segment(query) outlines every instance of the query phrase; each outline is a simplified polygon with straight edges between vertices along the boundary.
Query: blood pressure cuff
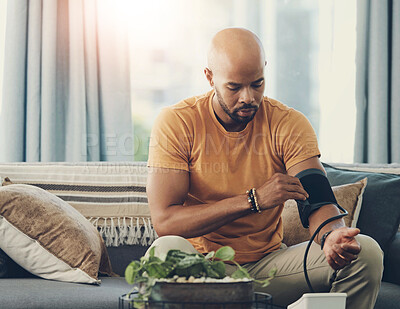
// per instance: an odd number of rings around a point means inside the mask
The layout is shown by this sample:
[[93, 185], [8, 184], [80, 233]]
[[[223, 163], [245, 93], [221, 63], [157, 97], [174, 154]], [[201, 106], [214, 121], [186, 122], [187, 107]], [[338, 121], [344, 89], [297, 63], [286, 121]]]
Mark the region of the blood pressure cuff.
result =
[[303, 227], [308, 228], [309, 226], [309, 217], [312, 212], [327, 204], [332, 204], [336, 205], [341, 209], [337, 202], [325, 173], [319, 169], [307, 169], [297, 174], [295, 177], [299, 178], [302, 185], [305, 190], [309, 194], [309, 198], [305, 201], [301, 200], [296, 200], [300, 217]]

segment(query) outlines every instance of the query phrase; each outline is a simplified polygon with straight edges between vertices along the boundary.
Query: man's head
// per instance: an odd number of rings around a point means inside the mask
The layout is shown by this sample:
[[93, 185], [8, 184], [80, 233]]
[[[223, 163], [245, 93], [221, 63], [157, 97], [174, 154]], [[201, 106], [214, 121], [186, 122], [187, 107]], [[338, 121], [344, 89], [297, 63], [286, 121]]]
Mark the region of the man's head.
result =
[[222, 124], [229, 130], [235, 131], [242, 130], [248, 122], [252, 120], [261, 103], [265, 86], [264, 74], [265, 60], [264, 50], [260, 41], [255, 34], [245, 29], [239, 28], [228, 28], [219, 32], [213, 37], [208, 54], [208, 67], [204, 71], [207, 78], [211, 86], [215, 89], [216, 95], [213, 100], [213, 104], [214, 110]]

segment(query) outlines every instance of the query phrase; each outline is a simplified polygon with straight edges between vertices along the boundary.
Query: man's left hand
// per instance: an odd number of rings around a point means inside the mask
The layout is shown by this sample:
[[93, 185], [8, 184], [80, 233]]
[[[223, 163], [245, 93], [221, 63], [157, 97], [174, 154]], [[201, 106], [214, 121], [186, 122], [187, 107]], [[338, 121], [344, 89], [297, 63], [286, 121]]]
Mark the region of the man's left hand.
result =
[[328, 264], [335, 270], [341, 269], [350, 264], [353, 260], [357, 259], [358, 255], [361, 250], [360, 244], [358, 242], [354, 237], [359, 234], [360, 230], [356, 228], [341, 227], [332, 231], [327, 237], [323, 248]]

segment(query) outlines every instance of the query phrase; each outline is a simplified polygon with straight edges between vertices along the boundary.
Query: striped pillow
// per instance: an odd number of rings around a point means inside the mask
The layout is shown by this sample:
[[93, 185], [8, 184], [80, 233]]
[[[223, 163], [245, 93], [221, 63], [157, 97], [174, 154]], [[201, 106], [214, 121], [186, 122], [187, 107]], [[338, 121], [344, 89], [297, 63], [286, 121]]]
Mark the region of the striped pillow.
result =
[[157, 236], [152, 226], [151, 222], [146, 193], [147, 168], [144, 162], [105, 162], [61, 163], [43, 163], [18, 163], [0, 164], [0, 175], [3, 179], [7, 176], [14, 184], [30, 184], [46, 190], [54, 194], [71, 205], [97, 227], [107, 246], [117, 246], [125, 244], [135, 244], [148, 245], [152, 243]]

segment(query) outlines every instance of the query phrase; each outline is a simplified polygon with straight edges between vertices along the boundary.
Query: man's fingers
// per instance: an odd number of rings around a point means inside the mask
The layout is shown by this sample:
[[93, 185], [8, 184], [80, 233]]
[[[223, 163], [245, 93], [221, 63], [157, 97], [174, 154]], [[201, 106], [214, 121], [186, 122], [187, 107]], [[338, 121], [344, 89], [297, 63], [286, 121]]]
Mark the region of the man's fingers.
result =
[[342, 268], [348, 264], [348, 262], [344, 261], [340, 256], [335, 253], [336, 252], [331, 251], [331, 252], [327, 258], [328, 263], [334, 270], [338, 270]]
[[307, 199], [309, 197], [308, 193], [303, 187], [300, 181], [297, 177], [294, 177], [290, 176], [292, 179], [293, 180], [292, 184], [296, 186], [296, 191], [300, 190], [300, 192], [306, 196]]
[[361, 247], [357, 244], [352, 244], [345, 243], [341, 244], [341, 249], [350, 254], [358, 255], [361, 250]]
[[330, 267], [335, 270], [339, 270], [340, 268], [335, 262], [332, 258], [327, 258], [327, 261]]
[[[285, 185], [285, 190], [291, 193], [297, 193], [307, 198], [309, 197], [308, 193], [303, 189], [303, 187], [296, 185], [287, 185], [286, 187]], [[301, 199], [303, 199], [302, 197]]]
[[335, 252], [333, 251], [332, 250], [331, 256], [333, 260], [334, 260], [337, 265], [341, 266], [345, 266], [347, 262]]
[[357, 253], [354, 252], [352, 253], [345, 249], [343, 245], [334, 245], [333, 248], [338, 255], [345, 260], [349, 262], [358, 258]]
[[353, 237], [354, 237], [360, 233], [360, 230], [357, 228], [346, 228], [348, 229], [344, 230], [344, 234], [343, 236], [352, 238]]
[[294, 185], [299, 187], [304, 190], [300, 181], [299, 178], [285, 174], [280, 174], [278, 173], [273, 176], [275, 176], [275, 180], [279, 181], [277, 182], [285, 183], [289, 185]]
[[337, 270], [341, 269], [350, 264], [353, 259], [348, 259], [341, 256], [336, 252], [332, 250], [331, 250], [328, 256], [327, 257], [328, 264], [335, 270]]

